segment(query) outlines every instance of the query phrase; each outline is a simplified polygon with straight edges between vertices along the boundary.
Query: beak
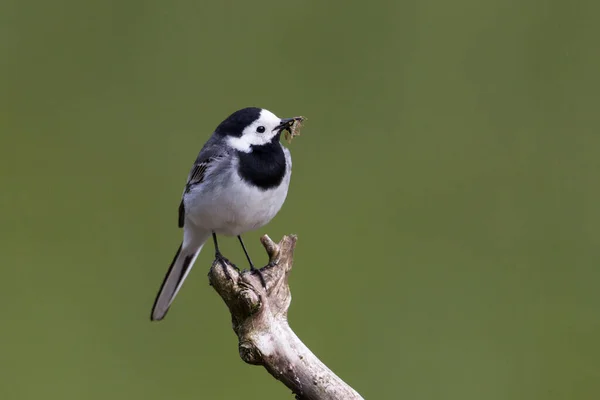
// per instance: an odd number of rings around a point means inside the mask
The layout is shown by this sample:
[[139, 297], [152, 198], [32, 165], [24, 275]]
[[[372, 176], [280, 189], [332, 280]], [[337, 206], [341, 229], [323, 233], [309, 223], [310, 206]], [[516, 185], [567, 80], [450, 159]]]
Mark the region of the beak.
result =
[[274, 131], [282, 132], [286, 130], [290, 131], [292, 126], [296, 121], [302, 122], [305, 118], [297, 116], [299, 117], [288, 118], [286, 119], [281, 119], [281, 121], [279, 125], [274, 128]]

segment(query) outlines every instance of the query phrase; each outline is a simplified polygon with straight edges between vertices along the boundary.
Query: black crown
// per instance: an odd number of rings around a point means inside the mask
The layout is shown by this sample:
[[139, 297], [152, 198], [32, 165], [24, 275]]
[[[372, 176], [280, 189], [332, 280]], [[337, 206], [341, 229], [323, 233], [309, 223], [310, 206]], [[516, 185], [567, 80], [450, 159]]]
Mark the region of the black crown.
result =
[[253, 107], [249, 107], [242, 109], [235, 112], [229, 116], [216, 128], [215, 133], [226, 136], [230, 136], [241, 137], [243, 130], [259, 118], [262, 110], [261, 108]]

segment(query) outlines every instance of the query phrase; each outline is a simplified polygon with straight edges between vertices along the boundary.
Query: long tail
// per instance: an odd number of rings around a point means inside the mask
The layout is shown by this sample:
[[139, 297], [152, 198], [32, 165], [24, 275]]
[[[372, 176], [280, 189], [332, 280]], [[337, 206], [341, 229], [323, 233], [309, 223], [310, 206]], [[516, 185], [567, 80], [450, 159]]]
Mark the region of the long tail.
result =
[[179, 248], [174, 258], [164, 279], [153, 306], [151, 316], [151, 321], [159, 321], [163, 319], [167, 313], [174, 299], [181, 288], [205, 242], [206, 238], [200, 241], [195, 240], [190, 244], [185, 240]]

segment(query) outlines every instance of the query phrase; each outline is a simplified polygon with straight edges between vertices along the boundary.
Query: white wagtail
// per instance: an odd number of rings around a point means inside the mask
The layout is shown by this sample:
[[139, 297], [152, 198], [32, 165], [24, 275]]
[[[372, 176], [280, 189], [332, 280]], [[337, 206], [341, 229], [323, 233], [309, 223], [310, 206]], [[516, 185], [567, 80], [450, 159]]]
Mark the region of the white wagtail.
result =
[[275, 216], [282, 206], [287, 195], [291, 174], [292, 161], [289, 150], [280, 144], [281, 133], [286, 130], [290, 131], [296, 121], [302, 121], [302, 116], [282, 120], [266, 109], [251, 107], [237, 111], [224, 120], [217, 128], [201, 150], [188, 176], [179, 209], [178, 225], [183, 228], [183, 240], [165, 277], [152, 309], [151, 320], [162, 320], [183, 284], [204, 244], [212, 234], [214, 242], [216, 259], [222, 263], [227, 261], [219, 251], [216, 235], [237, 236], [252, 270], [255, 270], [240, 235], [248, 231], [263, 227]]

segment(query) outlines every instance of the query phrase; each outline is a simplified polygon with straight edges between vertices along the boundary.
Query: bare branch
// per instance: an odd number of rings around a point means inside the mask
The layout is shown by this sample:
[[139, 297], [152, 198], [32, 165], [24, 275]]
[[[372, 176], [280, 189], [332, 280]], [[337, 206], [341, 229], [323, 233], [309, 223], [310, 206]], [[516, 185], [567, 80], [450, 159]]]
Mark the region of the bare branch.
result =
[[360, 395], [338, 377], [309, 350], [290, 328], [287, 319], [287, 314], [291, 299], [288, 278], [293, 262], [293, 253], [297, 237], [293, 235], [284, 237], [279, 244], [275, 243], [266, 235], [260, 239], [270, 258], [269, 264], [260, 269], [266, 284], [266, 290], [262, 285], [259, 275], [250, 271], [241, 271], [229, 263], [222, 265], [219, 261], [214, 262], [208, 274], [210, 283], [226, 303], [231, 313], [233, 328], [239, 339], [239, 352], [242, 359], [249, 364], [264, 366], [271, 375], [282, 382], [296, 394], [296, 398], [302, 400], [346, 400], [363, 399]]

